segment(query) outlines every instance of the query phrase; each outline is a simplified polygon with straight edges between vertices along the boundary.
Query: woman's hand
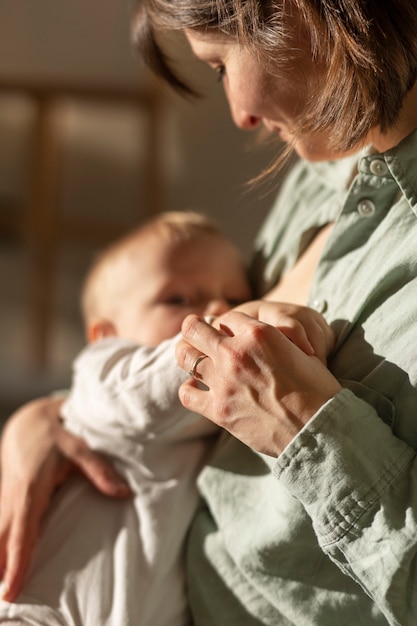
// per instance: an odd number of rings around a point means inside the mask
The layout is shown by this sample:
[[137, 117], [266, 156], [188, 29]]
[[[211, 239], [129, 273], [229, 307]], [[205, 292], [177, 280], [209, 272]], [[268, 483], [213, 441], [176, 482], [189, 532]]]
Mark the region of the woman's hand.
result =
[[[313, 309], [305, 306], [294, 304], [262, 300], [256, 300], [240, 305], [233, 310], [239, 311], [277, 328], [296, 345], [308, 355], [315, 355], [326, 365], [328, 355], [334, 346], [335, 338], [334, 333], [323, 316]], [[218, 323], [213, 325], [218, 328]]]
[[64, 430], [60, 422], [59, 415], [62, 399], [47, 398], [32, 402], [15, 413], [8, 421], [3, 432], [1, 446], [0, 538], [0, 572], [3, 572], [3, 599], [10, 601], [14, 600], [20, 591], [39, 533], [40, 524], [56, 488], [74, 471], [79, 468], [100, 491], [110, 496], [124, 497], [130, 494], [130, 490], [107, 461], [87, 448], [86, 443]]
[[204, 354], [208, 357], [199, 362], [196, 375], [209, 389], [203, 389], [193, 377], [189, 379], [180, 386], [179, 395], [182, 404], [188, 409], [202, 414], [257, 451], [277, 457], [319, 408], [341, 389], [338, 382], [316, 356], [307, 355], [277, 329], [237, 311], [231, 311], [218, 318], [219, 329], [214, 328], [196, 316], [187, 316], [182, 325], [183, 339], [177, 347], [177, 357], [180, 367], [189, 372], [198, 356]]

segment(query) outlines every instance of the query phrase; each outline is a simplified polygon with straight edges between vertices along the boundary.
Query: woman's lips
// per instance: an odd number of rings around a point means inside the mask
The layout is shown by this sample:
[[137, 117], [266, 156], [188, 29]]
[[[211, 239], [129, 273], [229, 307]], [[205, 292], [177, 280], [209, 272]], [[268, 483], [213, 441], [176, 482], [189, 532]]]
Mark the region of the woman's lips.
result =
[[287, 142], [291, 141], [291, 134], [285, 127], [267, 122], [264, 121], [264, 125], [265, 127], [270, 133], [278, 135], [282, 141]]
[[291, 133], [289, 133], [286, 129], [281, 127], [277, 127], [275, 130], [275, 131], [279, 136], [281, 140], [287, 143], [289, 143], [292, 139]]

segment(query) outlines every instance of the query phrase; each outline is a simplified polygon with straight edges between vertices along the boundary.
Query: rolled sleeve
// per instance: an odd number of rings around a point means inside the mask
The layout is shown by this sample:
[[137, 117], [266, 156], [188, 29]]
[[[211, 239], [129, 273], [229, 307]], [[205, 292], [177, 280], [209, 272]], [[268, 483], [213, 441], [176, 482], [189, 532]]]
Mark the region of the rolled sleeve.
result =
[[322, 548], [341, 570], [357, 581], [376, 602], [390, 624], [415, 625], [417, 616], [417, 602], [414, 593], [409, 591], [417, 586], [417, 471], [415, 450], [406, 443], [396, 438], [370, 405], [355, 396], [350, 390], [344, 389], [321, 409], [284, 451], [276, 463], [273, 471], [294, 497], [299, 500], [311, 518], [316, 535]]
[[366, 511], [375, 505], [414, 458], [416, 452], [402, 441], [393, 436], [390, 429], [378, 416], [373, 408], [348, 390], [344, 389], [321, 408], [314, 417], [280, 456], [273, 471], [296, 498], [300, 500], [313, 520], [316, 532], [322, 545], [334, 542], [355, 526]]

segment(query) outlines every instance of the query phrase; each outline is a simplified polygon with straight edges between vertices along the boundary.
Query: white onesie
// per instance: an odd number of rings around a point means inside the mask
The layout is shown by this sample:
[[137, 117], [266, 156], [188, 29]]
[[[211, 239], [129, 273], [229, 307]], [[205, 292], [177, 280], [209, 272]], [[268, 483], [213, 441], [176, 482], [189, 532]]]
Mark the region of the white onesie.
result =
[[178, 336], [153, 348], [140, 347], [129, 341], [113, 338], [89, 345], [75, 361], [73, 387], [63, 409], [68, 428], [83, 437], [91, 447], [105, 453], [116, 462], [116, 467], [128, 480], [135, 496], [125, 501], [117, 501], [100, 494], [82, 477], [75, 477], [59, 490], [45, 521], [43, 532], [23, 589], [15, 604], [0, 602], [0, 622], [12, 618], [35, 626], [184, 626], [189, 624], [184, 571], [184, 542], [188, 527], [198, 505], [196, 478], [215, 441], [218, 430], [211, 422], [182, 408], [177, 396], [178, 387], [187, 376], [177, 365], [174, 354]]

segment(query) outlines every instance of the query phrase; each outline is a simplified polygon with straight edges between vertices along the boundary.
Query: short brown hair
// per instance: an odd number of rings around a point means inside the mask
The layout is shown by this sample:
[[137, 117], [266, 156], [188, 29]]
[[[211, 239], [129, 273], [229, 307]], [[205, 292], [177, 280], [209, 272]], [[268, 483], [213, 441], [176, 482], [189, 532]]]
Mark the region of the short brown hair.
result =
[[384, 132], [395, 124], [405, 97], [417, 79], [417, 4], [412, 0], [150, 0], [137, 0], [137, 10], [133, 28], [135, 42], [149, 66], [178, 90], [188, 93], [193, 91], [175, 71], [158, 42], [158, 33], [165, 30], [195, 29], [206, 32], [215, 29], [238, 39], [244, 45], [250, 46], [270, 68], [284, 63], [297, 52], [292, 36], [291, 26], [295, 13], [299, 16], [307, 38], [309, 51], [313, 61], [324, 66], [324, 76], [319, 88], [307, 105], [299, 129], [308, 131], [327, 130], [332, 148], [342, 151], [350, 150], [364, 140], [372, 128], [379, 127]]

